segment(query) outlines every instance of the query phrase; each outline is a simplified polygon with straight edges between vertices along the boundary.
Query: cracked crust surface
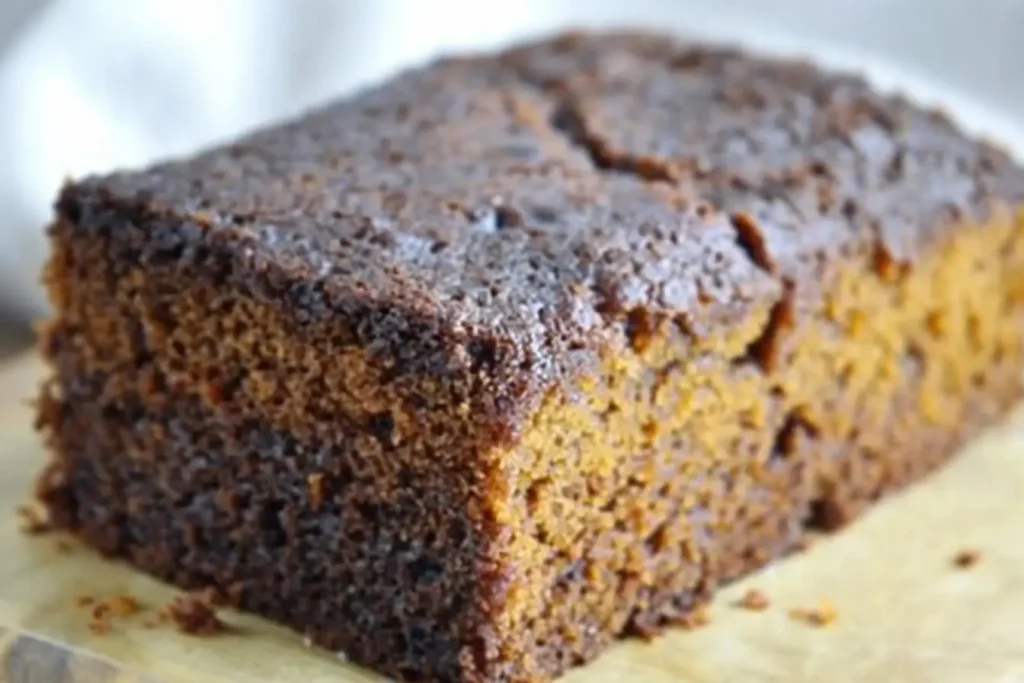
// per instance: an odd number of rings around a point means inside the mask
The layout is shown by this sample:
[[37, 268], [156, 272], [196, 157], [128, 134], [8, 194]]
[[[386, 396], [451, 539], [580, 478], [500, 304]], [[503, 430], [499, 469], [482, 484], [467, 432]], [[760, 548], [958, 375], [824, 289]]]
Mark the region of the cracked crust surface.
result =
[[90, 195], [141, 204], [184, 220], [195, 235], [166, 236], [171, 257], [189, 239], [230, 243], [279, 290], [283, 281], [316, 281], [303, 295], [312, 316], [354, 299], [383, 303], [491, 339], [525, 363], [562, 374], [573, 355], [613, 319], [635, 307], [682, 318], [698, 337], [716, 324], [740, 318], [764, 300], [781, 298], [784, 280], [802, 280], [798, 295], [811, 289], [823, 266], [845, 254], [869, 248], [882, 266], [903, 266], [963, 220], [984, 220], [993, 200], [1024, 201], [1024, 173], [1000, 149], [965, 138], [941, 113], [917, 108], [902, 98], [876, 94], [859, 77], [827, 74], [806, 63], [755, 59], [736, 51], [681, 44], [660, 36], [624, 33], [605, 35], [572, 34], [488, 58], [450, 60], [406, 74], [374, 90], [188, 160], [133, 173], [88, 180], [75, 186], [70, 201]]
[[858, 78], [644, 34], [568, 35], [492, 56], [444, 61], [194, 158], [70, 184], [59, 199], [48, 284], [58, 313], [43, 339], [56, 376], [42, 403], [41, 420], [57, 456], [42, 492], [57, 520], [102, 549], [185, 586], [215, 586], [230, 602], [301, 628], [316, 642], [395, 675], [447, 680], [542, 680], [597, 655], [613, 638], [688, 620], [716, 586], [791, 550], [809, 526], [837, 527], [871, 501], [942, 463], [963, 439], [998, 416], [1016, 395], [1020, 363], [1024, 173], [1002, 151], [966, 138], [942, 115], [872, 91]]

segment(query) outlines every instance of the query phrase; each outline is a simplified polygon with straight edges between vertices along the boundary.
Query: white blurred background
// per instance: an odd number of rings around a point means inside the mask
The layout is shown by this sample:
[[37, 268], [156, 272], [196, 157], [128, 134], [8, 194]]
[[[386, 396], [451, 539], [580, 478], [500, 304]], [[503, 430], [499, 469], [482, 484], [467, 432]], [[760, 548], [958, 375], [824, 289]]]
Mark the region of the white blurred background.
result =
[[0, 0], [0, 322], [0, 336], [46, 311], [36, 276], [46, 252], [41, 230], [48, 218], [52, 198], [63, 177], [142, 164], [162, 156], [183, 154], [256, 125], [290, 115], [444, 52], [496, 46], [534, 33], [571, 25], [648, 24], [685, 35], [749, 43], [764, 50], [814, 54], [829, 63], [866, 70], [886, 87], [897, 87], [952, 107], [969, 126], [1024, 148], [1024, 0], [507, 0], [492, 3], [475, 0]]

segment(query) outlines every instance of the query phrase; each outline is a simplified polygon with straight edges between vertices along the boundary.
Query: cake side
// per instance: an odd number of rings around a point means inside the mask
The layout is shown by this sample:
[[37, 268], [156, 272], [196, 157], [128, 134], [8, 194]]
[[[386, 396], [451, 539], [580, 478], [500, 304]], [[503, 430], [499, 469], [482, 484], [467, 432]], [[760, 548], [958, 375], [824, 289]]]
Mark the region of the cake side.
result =
[[[710, 200], [709, 216], [728, 214], [750, 259], [779, 282], [783, 291], [767, 317], [752, 316], [722, 332], [639, 305], [620, 307], [620, 336], [606, 351], [602, 368], [535, 412], [518, 454], [532, 474], [512, 496], [516, 553], [537, 561], [512, 589], [519, 597], [507, 630], [531, 634], [520, 654], [541, 669], [558, 671], [594, 656], [614, 634], [655, 632], [667, 623], [686, 622], [715, 586], [797, 548], [809, 528], [834, 529], [852, 518], [871, 502], [917, 478], [950, 457], [964, 440], [1000, 416], [1020, 394], [1024, 175], [1002, 150], [964, 138], [944, 116], [874, 92], [859, 78], [827, 76], [806, 64], [752, 60], [736, 51], [690, 49], [656, 36], [579, 34], [506, 54], [512, 67], [559, 102], [553, 124], [587, 152], [598, 170], [692, 193]], [[571, 467], [579, 476], [558, 476]]]
[[186, 161], [80, 182], [60, 202], [49, 282], [58, 313], [43, 344], [57, 370], [41, 414], [58, 459], [44, 491], [56, 515], [96, 544], [178, 584], [215, 584], [237, 604], [309, 632], [315, 641], [394, 675], [452, 680], [542, 680], [593, 657], [614, 638], [690, 618], [717, 585], [791, 550], [809, 525], [833, 526], [947, 458], [961, 440], [997, 417], [1017, 394], [1020, 358], [1022, 172], [1003, 153], [965, 138], [940, 116], [873, 93], [858, 79], [643, 34], [569, 35], [491, 57], [449, 61], [402, 76], [382, 87]]
[[[471, 503], [493, 484], [484, 453], [502, 438], [500, 425], [483, 418], [498, 393], [475, 390], [471, 374], [432, 362], [433, 373], [409, 374], [384, 342], [418, 346], [417, 364], [439, 352], [429, 327], [406, 315], [404, 336], [388, 312], [372, 315], [364, 305], [316, 324], [300, 322], [309, 305], [286, 312], [257, 299], [236, 277], [251, 277], [254, 270], [234, 271], [234, 250], [223, 260], [204, 257], [202, 239], [188, 242], [190, 254], [162, 263], [152, 257], [169, 242], [158, 224], [102, 217], [118, 237], [63, 222], [56, 226], [48, 282], [60, 314], [46, 329], [42, 345], [55, 373], [41, 400], [41, 422], [54, 455], [40, 491], [57, 525], [72, 530], [95, 547], [185, 588], [214, 588], [232, 604], [292, 626], [318, 644], [399, 676], [428, 671], [443, 679], [471, 669], [486, 644], [480, 641], [483, 604], [476, 597], [504, 579], [488, 559], [494, 524], [484, 507]], [[362, 333], [381, 340], [380, 349], [358, 340]], [[92, 198], [86, 193], [73, 201], [83, 205]], [[466, 340], [445, 339], [460, 349]]]
[[916, 480], [951, 457], [965, 440], [998, 419], [1020, 397], [1024, 309], [1024, 215], [1001, 214], [985, 226], [973, 226], [917, 262], [912, 275], [889, 281], [874, 273], [870, 256], [837, 271], [816, 312], [775, 332], [786, 335], [786, 357], [771, 368], [748, 345], [761, 338], [735, 327], [721, 344], [706, 349], [687, 344], [673, 320], [653, 323], [640, 344], [627, 338], [609, 350], [601, 371], [580, 381], [569, 394], [556, 393], [533, 416], [515, 455], [528, 474], [511, 496], [506, 518], [514, 530], [511, 555], [531, 558], [513, 581], [505, 631], [523, 639], [515, 653], [540, 671], [556, 672], [591, 659], [620, 634], [655, 634], [667, 625], [692, 623], [715, 588], [800, 548], [809, 531], [837, 529], [874, 501]]

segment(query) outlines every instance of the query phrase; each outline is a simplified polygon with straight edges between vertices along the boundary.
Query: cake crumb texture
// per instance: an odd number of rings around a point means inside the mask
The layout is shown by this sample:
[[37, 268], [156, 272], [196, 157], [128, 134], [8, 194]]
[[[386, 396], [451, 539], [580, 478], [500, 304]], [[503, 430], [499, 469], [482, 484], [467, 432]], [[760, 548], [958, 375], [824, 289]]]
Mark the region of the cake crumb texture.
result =
[[737, 603], [737, 606], [750, 611], [766, 611], [771, 605], [769, 598], [762, 591], [755, 589], [749, 589]]
[[[300, 118], [184, 160], [69, 183], [58, 198], [45, 279], [55, 311], [39, 341], [53, 371], [39, 401], [39, 423], [53, 456], [38, 485], [50, 521], [100, 550], [187, 590], [210, 588], [216, 599], [291, 626], [317, 645], [407, 681], [542, 682], [593, 659], [618, 638], [704, 623], [716, 588], [803, 547], [814, 533], [840, 528], [877, 500], [941, 466], [969, 438], [1004, 414], [1020, 395], [1024, 294], [1024, 172], [1003, 150], [967, 137], [942, 115], [874, 90], [857, 77], [643, 33], [573, 33], [484, 56], [442, 60]], [[209, 603], [189, 603], [188, 622], [203, 630], [217, 618]], [[823, 602], [807, 621], [829, 624], [836, 611]]]
[[210, 590], [194, 591], [177, 596], [165, 606], [162, 612], [171, 623], [181, 632], [192, 635], [211, 635], [219, 633], [225, 630], [225, 625], [216, 612], [215, 608], [218, 602]]
[[823, 600], [813, 607], [801, 607], [795, 608], [790, 611], [790, 615], [794, 620], [802, 622], [814, 627], [822, 628], [831, 625], [838, 617], [838, 612], [834, 605], [828, 600]]
[[982, 559], [982, 553], [975, 549], [965, 549], [958, 552], [953, 558], [954, 564], [957, 568], [964, 569], [969, 569], [975, 567]]

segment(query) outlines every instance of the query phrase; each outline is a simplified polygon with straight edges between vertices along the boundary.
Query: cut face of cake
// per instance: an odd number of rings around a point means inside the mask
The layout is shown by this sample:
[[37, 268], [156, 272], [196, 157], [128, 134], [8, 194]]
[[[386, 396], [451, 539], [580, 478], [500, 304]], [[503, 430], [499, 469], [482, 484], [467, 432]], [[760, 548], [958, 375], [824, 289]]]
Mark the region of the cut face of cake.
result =
[[40, 403], [40, 423], [53, 455], [39, 486], [54, 521], [99, 549], [184, 588], [212, 588], [232, 604], [289, 626], [357, 662], [411, 681], [544, 681], [596, 656], [617, 638], [692, 622], [717, 586], [787, 554], [814, 528], [831, 529], [950, 458], [963, 441], [1000, 417], [1019, 395], [1024, 323], [1024, 173], [1004, 152], [963, 136], [947, 119], [895, 97], [879, 95], [858, 78], [641, 33], [567, 35], [490, 56], [448, 60], [406, 74], [362, 94], [192, 158], [69, 184], [58, 199], [46, 280], [56, 312], [40, 342], [54, 372]]

